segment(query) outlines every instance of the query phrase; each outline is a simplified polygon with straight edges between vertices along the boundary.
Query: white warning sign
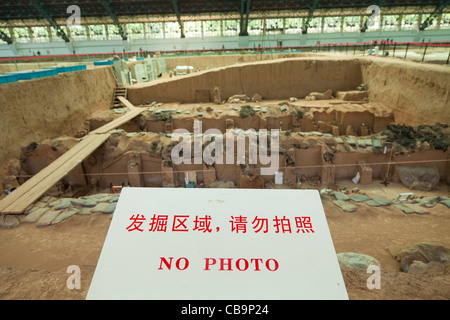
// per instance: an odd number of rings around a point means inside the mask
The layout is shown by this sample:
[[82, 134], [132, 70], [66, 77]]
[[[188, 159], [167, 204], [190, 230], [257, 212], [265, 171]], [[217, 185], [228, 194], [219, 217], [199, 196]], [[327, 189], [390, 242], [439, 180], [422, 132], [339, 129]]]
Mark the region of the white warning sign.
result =
[[308, 299], [349, 299], [347, 294], [319, 194], [316, 190], [243, 189], [137, 188], [123, 188], [86, 299], [124, 299], [207, 300], [230, 299], [234, 300], [277, 299], [289, 300]]

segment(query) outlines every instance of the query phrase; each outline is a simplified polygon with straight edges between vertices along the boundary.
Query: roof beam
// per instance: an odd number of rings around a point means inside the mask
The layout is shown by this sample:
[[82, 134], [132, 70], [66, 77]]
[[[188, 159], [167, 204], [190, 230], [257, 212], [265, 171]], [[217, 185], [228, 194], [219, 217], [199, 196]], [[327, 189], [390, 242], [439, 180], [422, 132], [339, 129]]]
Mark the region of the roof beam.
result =
[[172, 6], [177, 18], [177, 20], [179, 24], [180, 28], [181, 38], [185, 38], [184, 29], [184, 28], [183, 24], [181, 20], [181, 16], [179, 2], [178, 0], [171, 0]]
[[105, 8], [108, 13], [108, 15], [112, 18], [114, 25], [116, 25], [123, 40], [127, 40], [127, 35], [124, 28], [123, 24], [119, 23], [118, 17], [117, 16], [116, 11], [112, 5], [111, 4], [111, 0], [98, 0], [98, 4], [99, 2]]
[[302, 28], [302, 34], [307, 34], [307, 31], [309, 27], [309, 23], [313, 16], [315, 9], [317, 9], [318, 5], [319, 5], [319, 1], [318, 0], [314, 0], [312, 3], [308, 13], [308, 15]]
[[241, 0], [240, 13], [240, 31], [239, 36], [248, 36], [248, 23], [250, 11], [251, 10], [252, 0]]
[[[367, 15], [366, 19], [363, 23], [362, 28], [361, 26], [360, 32], [365, 32], [368, 28], [369, 27], [368, 24], [369, 19], [372, 15], [377, 14], [376, 11], [373, 6], [377, 6], [379, 10], [385, 3], [386, 5], [386, 1], [384, 0], [379, 0], [377, 1], [372, 1], [375, 2], [371, 5], [367, 7], [367, 11], [368, 10], [372, 7], [372, 11]], [[378, 12], [378, 16], [379, 14], [381, 12]]]
[[70, 42], [70, 40], [62, 28], [56, 22], [52, 16], [42, 5], [39, 1], [35, 0], [29, 0], [29, 3], [38, 11], [40, 15], [46, 19], [49, 22], [50, 26], [54, 28], [57, 32], [57, 36], [62, 38], [65, 42]]
[[13, 44], [13, 42], [12, 38], [2, 31], [0, 31], [0, 39], [6, 42], [8, 43], [6, 44]]
[[432, 25], [434, 18], [435, 20], [440, 13], [441, 15], [443, 11], [450, 1], [446, 0], [444, 0], [437, 4], [434, 11], [420, 24], [419, 29], [420, 31], [424, 31], [431, 23]]

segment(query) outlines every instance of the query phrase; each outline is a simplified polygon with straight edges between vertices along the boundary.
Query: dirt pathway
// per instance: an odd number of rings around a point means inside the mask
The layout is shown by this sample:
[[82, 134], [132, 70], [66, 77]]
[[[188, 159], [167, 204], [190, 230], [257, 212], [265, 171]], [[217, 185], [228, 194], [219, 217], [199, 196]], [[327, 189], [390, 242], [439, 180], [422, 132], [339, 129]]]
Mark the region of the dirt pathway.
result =
[[[327, 199], [323, 203], [336, 252], [353, 252], [367, 254], [377, 259], [382, 265], [381, 289], [369, 290], [366, 286], [366, 280], [370, 275], [363, 271], [343, 270], [343, 274], [350, 299], [450, 299], [450, 281], [449, 268], [418, 275], [408, 274], [400, 271], [400, 266], [391, 255], [413, 242], [422, 241], [437, 243], [450, 248], [450, 210], [443, 205], [437, 205], [430, 209], [430, 214], [405, 214], [392, 206], [380, 208], [359, 204], [356, 212], [344, 212]], [[89, 216], [76, 215], [67, 220], [52, 226], [44, 227], [24, 223], [13, 229], [0, 228], [0, 299], [85, 299], [111, 220], [111, 215], [95, 213]], [[69, 290], [66, 286], [66, 280], [71, 275], [65, 272], [69, 265], [79, 265], [81, 270], [81, 290]], [[387, 197], [404, 191], [400, 185], [393, 184], [388, 188], [373, 185], [371, 189], [367, 187], [367, 192], [384, 192]], [[444, 186], [439, 192], [448, 192], [448, 187]]]

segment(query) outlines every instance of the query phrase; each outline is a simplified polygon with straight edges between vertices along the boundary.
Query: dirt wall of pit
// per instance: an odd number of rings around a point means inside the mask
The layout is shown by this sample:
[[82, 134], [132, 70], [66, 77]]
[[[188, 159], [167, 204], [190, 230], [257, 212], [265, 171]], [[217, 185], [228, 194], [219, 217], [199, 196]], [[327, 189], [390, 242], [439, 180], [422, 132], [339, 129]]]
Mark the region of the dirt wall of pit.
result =
[[73, 136], [85, 127], [85, 120], [92, 112], [103, 109], [109, 109], [115, 85], [115, 80], [109, 68], [94, 69], [65, 73], [54, 76], [43, 78], [4, 84], [0, 85], [0, 127], [2, 131], [2, 146], [0, 150], [0, 164], [4, 163], [9, 157], [19, 157], [21, 148], [33, 142], [39, 142], [43, 139], [49, 138], [59, 135], [66, 135]]
[[369, 100], [383, 103], [393, 108], [396, 123], [402, 123], [414, 126], [422, 124], [428, 124], [433, 125], [437, 123], [450, 124], [450, 68], [444, 66], [431, 64], [425, 64], [397, 59], [375, 58], [361, 59], [361, 67], [363, 82], [367, 82], [369, 89]]
[[179, 66], [191, 66], [195, 69], [206, 70], [221, 67], [231, 66], [237, 63], [243, 63], [264, 61], [283, 58], [304, 57], [314, 57], [314, 54], [306, 53], [287, 53], [262, 54], [258, 53], [238, 54], [229, 54], [207, 55], [189, 56], [169, 57], [165, 57], [168, 70], [172, 70]]
[[128, 87], [128, 98], [133, 104], [138, 105], [153, 101], [164, 102], [173, 102], [178, 101], [184, 103], [206, 102], [214, 100], [214, 88], [218, 86], [222, 100], [227, 100], [230, 96], [238, 94], [245, 94], [250, 97], [257, 93], [266, 99], [286, 99], [290, 97], [304, 97], [313, 91], [322, 92], [330, 89], [342, 91], [355, 89], [362, 82], [361, 69], [357, 59], [332, 59], [319, 57], [315, 59], [303, 58], [281, 59], [248, 63], [242, 63], [226, 67], [197, 72], [192, 74], [163, 79], [148, 83], [139, 83]]
[[425, 64], [397, 59], [377, 57], [369, 57], [327, 56], [321, 55], [251, 62], [258, 59], [258, 55], [225, 56], [207, 56], [171, 58], [166, 59], [169, 70], [177, 65], [193, 65], [201, 69], [217, 65], [224, 66], [183, 76], [177, 76], [146, 83], [136, 84], [129, 87], [128, 96], [131, 102], [137, 105], [153, 101], [190, 103], [210, 101], [214, 101], [214, 87], [217, 86], [220, 90], [222, 101], [235, 94], [246, 94], [250, 97], [257, 93], [268, 99], [286, 99], [291, 96], [303, 98], [312, 91], [321, 92], [331, 88], [335, 91], [353, 90], [361, 83], [367, 83], [369, 88], [369, 99], [373, 102], [379, 102], [390, 106], [395, 113], [396, 122], [414, 126], [422, 124], [450, 123], [450, 69], [439, 65]]

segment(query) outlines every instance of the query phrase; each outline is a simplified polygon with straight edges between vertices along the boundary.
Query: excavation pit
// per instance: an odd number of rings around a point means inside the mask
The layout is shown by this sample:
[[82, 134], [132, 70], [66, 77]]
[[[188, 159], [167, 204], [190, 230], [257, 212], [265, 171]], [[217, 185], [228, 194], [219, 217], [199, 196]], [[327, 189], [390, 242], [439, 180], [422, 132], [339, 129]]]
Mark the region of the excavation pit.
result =
[[[24, 193], [19, 199], [1, 211], [3, 272], [12, 276], [7, 279], [3, 296], [25, 294], [26, 298], [40, 296], [30, 276], [51, 274], [51, 289], [57, 276], [65, 284], [67, 264], [80, 263], [84, 277], [91, 279], [114, 210], [122, 189], [127, 187], [206, 188], [266, 188], [319, 189], [336, 252], [363, 252], [377, 259], [382, 267], [383, 290], [366, 290], [367, 273], [360, 275], [353, 270], [341, 269], [350, 298], [388, 299], [425, 297], [448, 299], [448, 268], [435, 276], [401, 272], [399, 263], [394, 258], [399, 249], [417, 241], [437, 242], [449, 248], [448, 219], [450, 170], [449, 159], [449, 70], [441, 66], [413, 63], [388, 58], [313, 55], [243, 63], [243, 57], [215, 57], [215, 64], [223, 67], [195, 72], [128, 86], [126, 98], [118, 104], [114, 96], [116, 85], [110, 67], [100, 67], [52, 77], [0, 85], [0, 102], [3, 112], [0, 122], [5, 138], [0, 153], [0, 206], [14, 195]], [[192, 151], [195, 138], [199, 138], [202, 152], [221, 139], [224, 153], [223, 163], [196, 162], [175, 164], [171, 153], [183, 137], [173, 138], [181, 128], [192, 138]], [[264, 176], [260, 170], [271, 166], [260, 162], [260, 149], [277, 158], [278, 167], [275, 174]], [[261, 149], [260, 135], [251, 143], [251, 132], [260, 133], [276, 133], [279, 140], [278, 154], [271, 142]], [[89, 285], [84, 283], [80, 292], [57, 292], [57, 297], [84, 299]], [[238, 137], [245, 137], [244, 162], [238, 164]], [[232, 136], [232, 161], [227, 161], [227, 130]], [[188, 65], [194, 62], [167, 58], [168, 65]], [[258, 150], [257, 163], [250, 163], [252, 150]], [[15, 278], [19, 270], [33, 267], [31, 272], [20, 273], [20, 279]], [[33, 180], [40, 188], [23, 188]], [[10, 290], [17, 281], [21, 281], [21, 289]], [[401, 194], [412, 194], [405, 200], [397, 197]]]
[[[235, 187], [275, 187], [275, 175], [260, 175], [261, 163], [249, 163], [250, 145], [246, 146], [246, 162], [239, 163], [234, 149], [233, 163], [224, 162], [208, 166], [203, 163], [174, 165], [170, 150], [179, 142], [172, 139], [172, 134], [180, 130], [202, 135], [203, 149], [207, 145], [204, 135], [212, 130], [222, 133], [256, 131], [279, 131], [278, 171], [283, 173], [285, 187], [298, 187], [302, 180], [313, 179], [320, 182], [317, 187], [330, 187], [342, 179], [352, 179], [358, 172], [358, 164], [363, 160], [371, 170], [370, 180], [400, 181], [394, 165], [387, 168], [389, 163], [415, 163], [421, 166], [435, 166], [439, 175], [439, 181], [445, 183], [448, 177], [448, 112], [438, 112], [448, 107], [448, 70], [435, 66], [375, 58], [320, 57], [290, 58], [261, 62], [245, 63], [127, 86], [127, 99], [142, 112], [132, 119], [117, 126], [103, 145], [84, 158], [78, 166], [64, 176], [60, 183], [72, 190], [80, 188], [107, 191], [111, 185], [126, 185], [146, 187], [185, 187], [186, 172], [196, 172], [196, 185], [206, 187], [218, 181], [231, 181]], [[43, 104], [48, 117], [55, 117], [54, 125], [42, 126], [42, 122], [27, 116], [18, 117], [20, 109], [8, 113], [5, 120], [19, 125], [10, 128], [9, 135], [18, 138], [18, 143], [9, 145], [4, 149], [11, 151], [2, 155], [2, 163], [7, 163], [8, 155], [16, 154], [21, 164], [6, 169], [8, 178], [3, 184], [3, 192], [18, 186], [30, 176], [35, 175], [87, 134], [96, 130], [129, 112], [128, 108], [111, 104], [107, 96], [114, 88], [114, 80], [108, 67], [24, 83], [18, 83], [2, 86], [5, 105], [12, 105], [16, 93], [26, 91], [18, 101], [22, 103]], [[47, 95], [34, 94], [36, 89], [50, 84], [59, 87], [65, 102], [46, 104]], [[72, 93], [78, 109], [73, 111], [64, 85], [72, 82], [82, 97]], [[396, 137], [393, 128], [414, 128], [415, 137]], [[250, 167], [255, 183], [248, 183], [243, 172], [248, 172]], [[435, 97], [427, 100], [427, 112], [423, 110], [424, 95]], [[87, 95], [85, 83], [97, 88]], [[61, 103], [66, 103], [66, 112], [61, 113]], [[397, 81], [393, 81], [393, 70], [397, 71]], [[103, 80], [100, 87], [96, 84], [101, 76]], [[64, 136], [54, 138], [55, 133]], [[47, 138], [36, 141], [38, 137]], [[225, 148], [225, 136], [222, 144]]]

